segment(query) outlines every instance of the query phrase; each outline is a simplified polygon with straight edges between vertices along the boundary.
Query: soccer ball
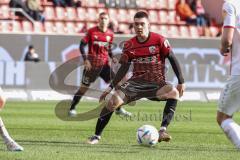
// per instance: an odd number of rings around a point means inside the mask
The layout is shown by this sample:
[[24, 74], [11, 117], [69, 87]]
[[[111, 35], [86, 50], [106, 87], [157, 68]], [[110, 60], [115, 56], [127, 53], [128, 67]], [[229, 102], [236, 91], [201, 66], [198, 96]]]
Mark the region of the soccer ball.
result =
[[137, 134], [137, 140], [140, 145], [149, 146], [149, 147], [153, 146], [157, 144], [159, 138], [159, 134], [157, 129], [153, 126], [149, 125], [144, 125], [139, 128], [138, 127]]

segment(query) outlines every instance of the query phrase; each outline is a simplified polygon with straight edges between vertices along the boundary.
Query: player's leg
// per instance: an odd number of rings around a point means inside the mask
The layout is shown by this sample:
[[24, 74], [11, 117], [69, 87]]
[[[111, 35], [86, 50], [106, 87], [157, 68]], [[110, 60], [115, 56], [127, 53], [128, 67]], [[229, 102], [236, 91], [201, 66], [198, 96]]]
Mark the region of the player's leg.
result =
[[[0, 116], [0, 134], [3, 139], [5, 144], [6, 144], [8, 150], [11, 151], [23, 151], [23, 147], [22, 147], [15, 142], [10, 136]], [[0, 110], [4, 107], [5, 101], [5, 99], [2, 93], [1, 87], [0, 89]]]
[[0, 116], [0, 134], [3, 139], [5, 144], [6, 144], [8, 150], [11, 151], [22, 151], [24, 150], [22, 146], [21, 146], [12, 139], [9, 134], [6, 128], [5, 127], [5, 126]]
[[98, 119], [97, 122], [95, 130], [95, 135], [91, 136], [87, 142], [87, 143], [92, 144], [97, 144], [101, 138], [101, 135], [104, 129], [108, 123], [112, 115], [112, 114], [116, 108], [120, 107], [124, 102], [122, 99], [116, 91], [114, 94], [110, 96], [110, 98], [104, 102], [102, 102], [106, 104], [106, 105], [102, 110]]
[[[113, 78], [115, 75], [115, 74], [111, 69], [109, 65], [105, 65], [101, 71], [100, 73], [100, 77], [107, 83], [111, 83], [110, 82]], [[131, 113], [127, 111], [122, 107], [118, 107], [115, 111], [116, 114], [119, 115], [120, 115], [128, 117], [128, 116], [132, 116], [132, 113]]]
[[232, 118], [232, 116], [227, 115], [224, 113], [218, 111], [217, 114], [217, 121], [219, 125], [222, 129], [223, 131], [231, 142], [236, 146], [236, 148], [240, 149], [240, 127]]
[[232, 118], [233, 114], [239, 110], [240, 108], [240, 99], [239, 101], [240, 93], [240, 77], [238, 76], [236, 77], [231, 77], [228, 81], [225, 87], [222, 92], [219, 100], [217, 116], [217, 121], [219, 125], [222, 129], [231, 142], [236, 146], [236, 148], [240, 149], [240, 127]]
[[87, 91], [89, 86], [88, 86], [84, 84], [83, 83], [77, 92], [76, 92], [73, 98], [70, 106], [69, 115], [71, 116], [75, 116], [77, 114], [76, 109], [75, 111], [77, 105], [80, 101], [82, 97], [86, 92]]
[[166, 103], [163, 112], [163, 114], [161, 126], [159, 132], [159, 142], [164, 141], [168, 142], [169, 141], [173, 138], [167, 133], [167, 128], [172, 120], [173, 119], [177, 104], [177, 99], [179, 98], [179, 94], [177, 90], [177, 89], [170, 85], [165, 85], [165, 86], [158, 90], [157, 93], [157, 97], [161, 99], [166, 99]]
[[77, 92], [75, 94], [73, 98], [71, 103], [69, 112], [69, 116], [76, 116], [77, 113], [76, 110], [75, 111], [77, 105], [80, 101], [83, 95], [85, 94], [89, 87], [91, 83], [95, 81], [99, 74], [99, 71], [97, 70], [93, 70], [87, 71], [84, 69], [82, 78], [82, 82], [81, 86]]

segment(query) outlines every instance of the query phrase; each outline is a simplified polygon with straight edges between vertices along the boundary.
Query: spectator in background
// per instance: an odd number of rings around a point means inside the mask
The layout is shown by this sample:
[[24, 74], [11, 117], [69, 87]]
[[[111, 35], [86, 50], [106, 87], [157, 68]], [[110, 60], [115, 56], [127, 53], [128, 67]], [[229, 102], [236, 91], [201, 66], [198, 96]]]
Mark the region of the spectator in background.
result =
[[176, 11], [177, 13], [180, 17], [180, 19], [187, 22], [187, 24], [192, 24], [196, 25], [197, 21], [197, 17], [195, 13], [192, 11], [190, 7], [186, 1], [187, 0], [179, 0], [176, 4]]
[[81, 27], [79, 27], [77, 33], [86, 33], [87, 31], [87, 25], [85, 24]]
[[41, 2], [38, 0], [27, 0], [26, 3], [29, 10], [29, 13], [28, 13], [34, 20], [44, 22], [45, 20], [45, 19], [42, 13], [43, 12], [43, 8], [41, 6]]
[[215, 18], [212, 18], [210, 22], [210, 25], [209, 26], [213, 27], [209, 30], [211, 30], [210, 33], [211, 35], [209, 36], [214, 37], [220, 37], [222, 34], [222, 29], [223, 23], [219, 24], [216, 20]]
[[135, 34], [133, 23], [132, 22], [129, 26], [129, 34]]
[[110, 21], [108, 26], [108, 30], [109, 29], [113, 32], [115, 33], [116, 29], [117, 30], [116, 26], [113, 21]]
[[55, 7], [57, 6], [66, 7], [67, 5], [65, 1], [66, 0], [53, 0], [53, 3]]
[[[19, 8], [23, 9], [23, 12], [24, 10], [27, 14], [29, 11], [29, 10], [27, 6], [26, 5], [25, 0], [11, 0], [9, 3], [9, 7], [12, 8]], [[20, 12], [15, 12], [16, 15], [21, 17], [25, 16]]]
[[68, 7], [81, 7], [81, 1], [79, 0], [53, 0], [53, 2], [55, 6]]
[[30, 45], [24, 59], [24, 61], [26, 61], [39, 62], [40, 60], [38, 54], [36, 53], [33, 45]]
[[109, 22], [108, 28], [113, 32], [116, 34], [123, 34], [124, 32], [119, 29], [118, 22], [115, 20], [111, 20], [111, 22]]
[[81, 1], [79, 0], [65, 0], [66, 4], [70, 7], [81, 7]]
[[207, 22], [209, 25], [209, 21], [208, 23], [207, 21], [207, 16], [205, 12], [205, 10], [202, 4], [202, 1], [200, 0], [193, 0], [191, 4], [191, 8], [194, 13], [196, 14], [197, 18], [197, 25], [200, 26], [206, 26], [207, 24]]

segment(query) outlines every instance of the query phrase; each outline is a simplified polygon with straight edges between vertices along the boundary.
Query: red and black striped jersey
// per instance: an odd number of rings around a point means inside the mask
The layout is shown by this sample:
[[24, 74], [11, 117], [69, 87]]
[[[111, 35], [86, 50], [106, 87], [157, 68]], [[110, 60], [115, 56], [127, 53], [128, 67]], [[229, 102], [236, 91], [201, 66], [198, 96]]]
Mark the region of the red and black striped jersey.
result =
[[131, 79], [145, 80], [144, 81], [156, 83], [160, 84], [165, 83], [165, 60], [168, 55], [170, 52], [171, 48], [169, 43], [167, 39], [166, 39], [162, 36], [156, 33], [150, 31], [148, 39], [144, 42], [139, 42], [136, 36], [129, 40], [125, 42], [122, 57], [120, 61], [122, 61], [121, 63], [127, 62], [131, 62], [133, 65], [133, 75]]
[[96, 26], [97, 27], [90, 28], [87, 32], [82, 41], [88, 44], [88, 56], [87, 56], [91, 63], [93, 67], [96, 66], [96, 67], [101, 66], [108, 63], [108, 52], [110, 48], [113, 41], [113, 39], [114, 33], [110, 30], [109, 29], [105, 32], [103, 32]]

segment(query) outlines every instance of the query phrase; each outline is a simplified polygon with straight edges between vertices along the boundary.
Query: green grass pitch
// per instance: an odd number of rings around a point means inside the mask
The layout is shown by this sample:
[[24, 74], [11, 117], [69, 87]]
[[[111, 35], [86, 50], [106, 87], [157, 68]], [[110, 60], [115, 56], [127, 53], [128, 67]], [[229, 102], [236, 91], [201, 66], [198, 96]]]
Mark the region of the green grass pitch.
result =
[[[152, 148], [143, 147], [137, 144], [136, 139], [136, 132], [137, 128], [144, 124], [155, 125], [159, 130], [164, 103], [153, 102], [149, 101], [142, 101], [133, 106], [127, 106], [126, 109], [134, 113], [135, 117], [131, 119], [120, 117], [114, 114], [112, 119], [103, 134], [100, 143], [92, 146], [85, 143], [88, 137], [94, 133], [96, 119], [83, 122], [67, 122], [59, 120], [54, 113], [54, 109], [57, 102], [8, 102], [3, 110], [0, 114], [3, 119], [8, 130], [14, 139], [26, 149], [22, 152], [15, 153], [7, 151], [5, 145], [0, 140], [0, 160], [69, 160], [86, 160], [104, 160], [108, 159], [115, 160], [134, 160], [203, 160], [226, 160], [239, 159], [240, 154], [227, 139], [218, 126], [215, 120], [216, 114], [216, 102], [207, 103], [201, 102], [179, 102], [177, 110], [173, 121], [168, 129], [173, 138], [171, 142], [167, 143], [163, 142], [158, 144]], [[78, 112], [87, 111], [97, 106], [97, 102], [81, 102], [78, 106]], [[235, 114], [235, 120], [240, 122], [239, 114]]]

